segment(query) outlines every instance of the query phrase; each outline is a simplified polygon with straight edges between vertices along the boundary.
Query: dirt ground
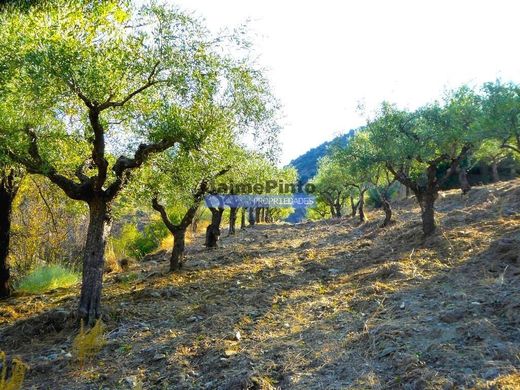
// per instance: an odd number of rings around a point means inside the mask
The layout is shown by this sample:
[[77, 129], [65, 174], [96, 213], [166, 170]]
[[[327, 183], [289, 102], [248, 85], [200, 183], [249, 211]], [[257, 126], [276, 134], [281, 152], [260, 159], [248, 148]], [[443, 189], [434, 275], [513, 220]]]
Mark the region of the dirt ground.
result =
[[9, 357], [18, 356], [29, 365], [24, 389], [455, 389], [520, 389], [520, 180], [472, 189], [466, 197], [456, 190], [443, 193], [437, 204], [438, 233], [427, 241], [422, 239], [419, 212], [412, 199], [394, 204], [396, 224], [380, 230], [381, 212], [369, 211], [369, 221], [363, 225], [349, 218], [291, 225], [260, 225], [221, 239], [221, 248], [207, 252], [199, 239], [189, 244], [186, 267], [178, 274], [168, 274], [168, 254], [159, 253], [121, 273], [107, 275], [103, 302], [107, 343], [96, 359], [80, 367], [70, 356], [72, 341], [77, 332], [73, 319], [79, 287], [56, 291], [40, 296], [14, 297], [0, 304], [0, 347]]

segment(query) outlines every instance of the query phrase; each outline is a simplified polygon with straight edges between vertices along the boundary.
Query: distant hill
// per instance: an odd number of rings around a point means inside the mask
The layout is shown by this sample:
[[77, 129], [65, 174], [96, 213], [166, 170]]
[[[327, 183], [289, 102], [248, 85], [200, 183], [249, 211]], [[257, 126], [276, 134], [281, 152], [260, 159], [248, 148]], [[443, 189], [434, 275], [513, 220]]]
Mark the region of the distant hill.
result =
[[323, 143], [316, 147], [311, 149], [304, 154], [291, 161], [289, 165], [294, 167], [297, 170], [300, 180], [305, 183], [315, 176], [319, 159], [325, 156], [330, 146], [335, 143], [347, 143], [349, 138], [353, 136], [356, 130], [350, 130], [349, 132], [337, 137], [330, 141]]
[[[339, 136], [330, 141], [325, 142], [314, 148], [290, 162], [289, 165], [295, 167], [298, 173], [299, 179], [303, 184], [307, 182], [317, 174], [318, 160], [326, 155], [331, 145], [338, 143], [339, 144], [347, 144], [348, 140], [354, 135], [355, 130], [351, 130], [347, 133]], [[294, 223], [301, 222], [305, 217], [306, 213], [306, 209], [295, 209], [294, 213], [289, 216], [286, 220], [287, 222]]]

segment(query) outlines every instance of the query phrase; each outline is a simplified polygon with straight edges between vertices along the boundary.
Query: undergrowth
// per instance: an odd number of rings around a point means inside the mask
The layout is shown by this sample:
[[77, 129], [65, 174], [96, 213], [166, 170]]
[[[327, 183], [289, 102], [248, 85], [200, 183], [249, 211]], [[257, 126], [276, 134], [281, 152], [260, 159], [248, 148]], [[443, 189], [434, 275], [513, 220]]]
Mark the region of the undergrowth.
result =
[[104, 334], [104, 326], [100, 318], [98, 319], [95, 325], [90, 329], [86, 331], [82, 320], [79, 334], [75, 337], [72, 348], [73, 352], [73, 355], [80, 365], [83, 365], [86, 361], [91, 359], [98, 354], [106, 343], [106, 340]]
[[0, 377], [0, 390], [17, 390], [21, 389], [25, 377], [25, 373], [27, 369], [26, 365], [20, 360], [15, 358], [13, 360], [13, 365], [11, 377], [8, 380], [7, 375], [7, 365], [6, 356], [4, 352], [0, 350], [0, 360], [2, 364], [2, 371]]
[[49, 265], [37, 268], [24, 278], [18, 283], [17, 291], [30, 294], [39, 294], [58, 288], [64, 288], [69, 287], [79, 282], [79, 274], [65, 267], [58, 265]]

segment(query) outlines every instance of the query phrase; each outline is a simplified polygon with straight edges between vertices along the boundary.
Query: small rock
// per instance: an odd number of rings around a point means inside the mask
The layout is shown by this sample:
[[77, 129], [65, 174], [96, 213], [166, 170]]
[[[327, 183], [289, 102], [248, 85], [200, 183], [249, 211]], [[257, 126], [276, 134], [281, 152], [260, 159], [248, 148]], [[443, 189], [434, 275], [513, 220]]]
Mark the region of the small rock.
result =
[[47, 360], [53, 361], [58, 359], [58, 354], [52, 353], [54, 354], [50, 354], [47, 356]]
[[487, 380], [491, 380], [494, 379], [500, 375], [499, 370], [496, 368], [490, 368], [482, 374], [482, 378]]
[[334, 275], [336, 275], [340, 272], [339, 271], [338, 269], [330, 268], [332, 269], [328, 269], [328, 272]]
[[137, 378], [134, 376], [124, 377], [124, 382], [126, 383], [133, 388], [136, 387], [137, 383]]
[[158, 353], [154, 355], [152, 359], [154, 361], [158, 361], [166, 359], [167, 355], [162, 353]]
[[290, 328], [290, 324], [288, 323], [284, 323], [283, 327], [284, 326], [286, 328]]
[[446, 311], [439, 315], [439, 319], [444, 322], [447, 323], [453, 323], [460, 320], [464, 317], [465, 313], [465, 311], [460, 309], [456, 309], [452, 310]]
[[405, 304], [406, 303], [402, 302], [399, 307], [401, 308], [399, 309], [404, 309], [405, 308]]
[[72, 354], [69, 352], [64, 354], [64, 358], [69, 359], [73, 358], [72, 357]]
[[235, 334], [235, 339], [238, 341], [242, 340], [241, 339], [241, 335], [240, 331], [237, 331]]

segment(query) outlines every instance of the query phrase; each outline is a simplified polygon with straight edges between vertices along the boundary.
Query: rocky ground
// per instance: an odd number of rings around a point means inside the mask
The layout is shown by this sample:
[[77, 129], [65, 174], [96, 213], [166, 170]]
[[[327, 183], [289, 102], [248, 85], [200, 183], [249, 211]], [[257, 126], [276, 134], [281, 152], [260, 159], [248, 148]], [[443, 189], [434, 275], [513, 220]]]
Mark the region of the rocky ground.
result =
[[449, 389], [520, 389], [520, 180], [473, 189], [468, 196], [462, 197], [459, 191], [444, 192], [437, 205], [440, 228], [436, 236], [424, 241], [421, 235], [419, 212], [412, 199], [395, 204], [396, 224], [380, 230], [381, 213], [369, 211], [370, 220], [363, 225], [349, 218], [291, 225], [261, 225], [222, 239], [222, 248], [207, 252], [197, 239], [189, 246], [186, 268], [178, 274], [167, 274], [168, 254], [160, 253], [122, 273], [107, 275], [104, 300], [107, 345], [94, 360], [81, 366], [70, 356], [72, 340], [77, 333], [73, 316], [79, 288], [56, 291], [40, 296], [15, 297], [0, 304], [0, 346], [10, 357], [18, 356], [30, 366], [24, 389]]

